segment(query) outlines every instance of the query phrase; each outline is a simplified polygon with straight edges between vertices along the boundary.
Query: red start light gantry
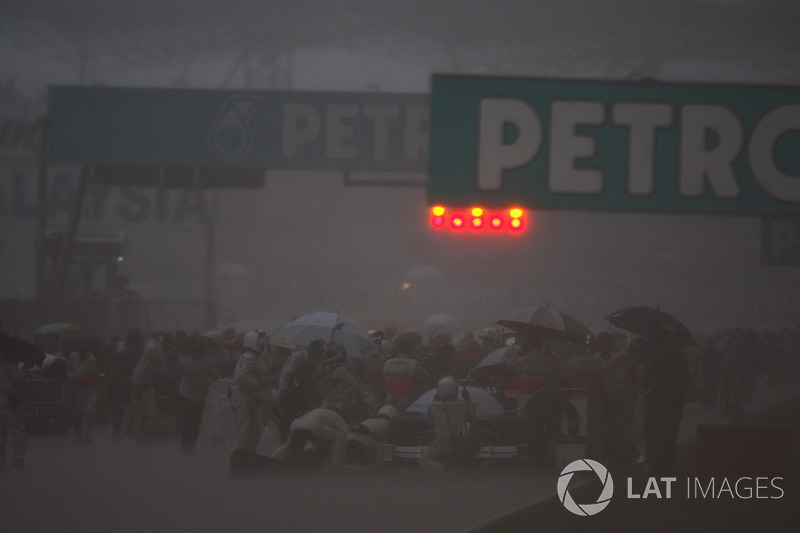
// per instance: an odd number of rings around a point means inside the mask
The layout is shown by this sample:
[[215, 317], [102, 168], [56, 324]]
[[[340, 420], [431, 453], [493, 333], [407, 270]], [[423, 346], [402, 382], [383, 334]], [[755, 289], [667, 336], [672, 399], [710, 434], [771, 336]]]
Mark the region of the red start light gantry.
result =
[[526, 212], [522, 208], [514, 207], [502, 209], [486, 209], [478, 206], [468, 207], [449, 207], [438, 205], [430, 207], [430, 224], [433, 229], [438, 230], [464, 231], [482, 233], [521, 233], [526, 226]]

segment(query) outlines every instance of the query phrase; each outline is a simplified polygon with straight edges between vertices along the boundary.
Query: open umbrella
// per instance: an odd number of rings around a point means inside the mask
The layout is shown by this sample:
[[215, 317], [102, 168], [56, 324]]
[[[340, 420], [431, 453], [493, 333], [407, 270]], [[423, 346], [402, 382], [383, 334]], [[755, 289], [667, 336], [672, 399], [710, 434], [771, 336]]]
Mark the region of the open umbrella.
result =
[[443, 332], [451, 334], [461, 332], [464, 328], [460, 321], [455, 315], [443, 313], [438, 313], [430, 316], [425, 320], [422, 326], [424, 330], [428, 333]]
[[[502, 403], [490, 392], [480, 388], [471, 386], [461, 386], [459, 389], [458, 398], [462, 398], [463, 389], [465, 388], [469, 391], [470, 401], [475, 406], [475, 414], [477, 419], [487, 419], [505, 417], [506, 410]], [[426, 414], [430, 405], [434, 400], [437, 389], [431, 389], [420, 396], [406, 409], [405, 413], [413, 413]]]
[[58, 335], [61, 340], [63, 340], [81, 336], [82, 333], [79, 327], [71, 323], [59, 322], [53, 322], [55, 323], [50, 323], [39, 326], [33, 330], [33, 335], [46, 335], [49, 333], [54, 333]]
[[547, 339], [577, 342], [584, 342], [587, 336], [593, 336], [590, 330], [576, 318], [560, 311], [547, 304], [543, 306], [526, 306], [512, 311], [499, 320], [497, 324], [525, 335], [536, 336]]
[[270, 344], [293, 348], [297, 346], [306, 346], [316, 339], [320, 339], [326, 343], [339, 343], [343, 345], [347, 352], [349, 358], [361, 358], [365, 351], [373, 348], [374, 344], [366, 329], [357, 321], [338, 313], [324, 312], [316, 312], [300, 317], [280, 328], [271, 337]]
[[487, 354], [476, 366], [475, 368], [482, 368], [503, 365], [510, 362], [520, 351], [519, 346], [515, 345], [510, 346], [505, 346], [496, 349]]
[[493, 376], [497, 379], [504, 381], [513, 379], [516, 375], [508, 366], [521, 352], [519, 344], [510, 346], [505, 346], [496, 349], [487, 354], [470, 372], [468, 376], [472, 377], [473, 373], [478, 373], [485, 376]]
[[652, 338], [665, 338], [679, 346], [697, 346], [696, 340], [687, 327], [672, 315], [660, 310], [647, 307], [631, 307], [620, 310], [605, 317], [612, 325], [643, 337]]

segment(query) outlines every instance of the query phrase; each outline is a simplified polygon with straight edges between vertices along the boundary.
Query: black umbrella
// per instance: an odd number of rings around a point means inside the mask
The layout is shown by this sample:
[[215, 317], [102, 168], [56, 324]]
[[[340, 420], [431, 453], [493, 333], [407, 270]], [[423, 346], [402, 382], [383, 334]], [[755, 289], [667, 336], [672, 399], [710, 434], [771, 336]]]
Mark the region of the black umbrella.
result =
[[615, 326], [646, 338], [665, 338], [679, 346], [697, 346], [696, 340], [686, 326], [673, 316], [661, 310], [645, 307], [629, 307], [608, 315], [605, 319]]
[[577, 319], [546, 304], [542, 306], [528, 306], [517, 309], [505, 315], [497, 324], [527, 336], [531, 336], [555, 340], [578, 342], [584, 342], [587, 336], [592, 336], [591, 331]]

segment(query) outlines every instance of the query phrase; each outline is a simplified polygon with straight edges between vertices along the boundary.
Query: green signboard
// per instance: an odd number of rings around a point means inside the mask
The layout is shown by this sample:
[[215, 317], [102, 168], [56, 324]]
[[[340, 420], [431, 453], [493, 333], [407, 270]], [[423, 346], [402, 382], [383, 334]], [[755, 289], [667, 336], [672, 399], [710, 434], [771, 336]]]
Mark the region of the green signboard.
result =
[[497, 206], [516, 205], [539, 208], [657, 212], [753, 214], [800, 214], [800, 89], [791, 87], [522, 79], [445, 75], [435, 75], [432, 79], [428, 200], [432, 203]]
[[54, 86], [49, 89], [49, 141], [51, 162], [116, 167], [213, 168], [224, 167], [306, 170], [346, 170], [372, 172], [425, 172], [428, 166], [429, 95], [419, 94], [204, 90]]

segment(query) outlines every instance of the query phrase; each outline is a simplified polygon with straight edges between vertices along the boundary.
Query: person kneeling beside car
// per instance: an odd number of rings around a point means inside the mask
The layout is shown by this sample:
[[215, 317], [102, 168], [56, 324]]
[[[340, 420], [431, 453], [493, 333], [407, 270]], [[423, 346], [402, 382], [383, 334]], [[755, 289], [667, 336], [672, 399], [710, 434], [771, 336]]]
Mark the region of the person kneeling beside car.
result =
[[457, 398], [458, 394], [458, 384], [453, 376], [445, 376], [438, 381], [436, 395], [427, 412], [427, 416], [433, 426], [434, 432], [434, 439], [432, 443], [425, 451], [419, 461], [420, 466], [439, 472], [445, 471], [447, 464], [457, 455], [464, 442], [467, 424], [475, 419], [475, 413], [466, 388], [463, 393], [464, 399]]

